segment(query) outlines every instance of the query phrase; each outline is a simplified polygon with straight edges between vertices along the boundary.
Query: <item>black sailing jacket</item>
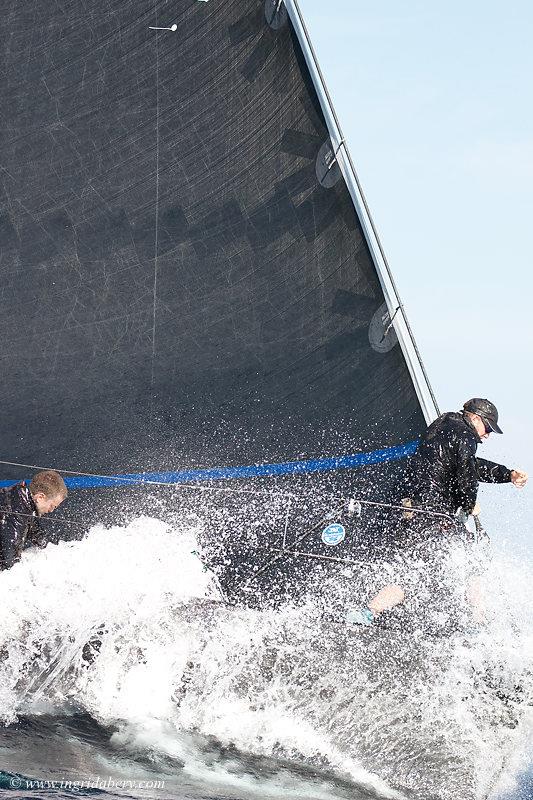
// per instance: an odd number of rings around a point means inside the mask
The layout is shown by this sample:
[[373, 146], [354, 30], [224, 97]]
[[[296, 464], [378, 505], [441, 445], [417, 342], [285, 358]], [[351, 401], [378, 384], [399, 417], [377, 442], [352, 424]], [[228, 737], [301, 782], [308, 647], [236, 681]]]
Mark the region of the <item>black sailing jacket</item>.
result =
[[451, 412], [442, 415], [430, 425], [421, 438], [417, 452], [410, 458], [406, 474], [406, 495], [412, 498], [414, 505], [428, 508], [432, 510], [453, 514], [461, 507], [467, 514], [471, 513], [476, 502], [479, 481], [491, 483], [503, 483], [511, 481], [511, 470], [504, 466], [476, 457], [477, 446], [482, 441], [469, 419], [463, 412]]
[[10, 487], [0, 490], [0, 569], [10, 569], [20, 558], [24, 548], [34, 545], [41, 547], [46, 546], [46, 538], [40, 527], [38, 512], [28, 487], [22, 482]]

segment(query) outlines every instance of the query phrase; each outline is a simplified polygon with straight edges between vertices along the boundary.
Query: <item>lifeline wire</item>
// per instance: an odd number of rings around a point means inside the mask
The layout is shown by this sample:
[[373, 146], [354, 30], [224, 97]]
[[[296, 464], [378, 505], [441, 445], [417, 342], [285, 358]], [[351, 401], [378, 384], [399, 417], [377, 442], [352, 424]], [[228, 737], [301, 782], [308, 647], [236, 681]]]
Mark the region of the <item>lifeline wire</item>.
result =
[[403, 512], [412, 513], [410, 512], [426, 514], [428, 515], [442, 517], [450, 521], [454, 519], [453, 515], [442, 512], [433, 511], [428, 509], [424, 509], [412, 506], [407, 506], [384, 503], [381, 502], [364, 500], [356, 498], [350, 498], [356, 502], [374, 507], [378, 507], [399, 510]]
[[[271, 492], [247, 489], [240, 488], [236, 489], [224, 487], [208, 487], [175, 482], [171, 483], [151, 480], [147, 479], [129, 478], [126, 476], [114, 476], [64, 469], [60, 469], [48, 466], [25, 464], [0, 460], [0, 465], [6, 465], [35, 470], [53, 470], [63, 474], [84, 477], [90, 477], [114, 481], [120, 484], [142, 485], [188, 489], [194, 490], [227, 492], [249, 494], [260, 496], [271, 496]], [[291, 499], [295, 497], [293, 493], [285, 491], [278, 491], [277, 494]]]
[[[41, 515], [31, 514], [9, 510], [8, 509], [2, 510], [0, 508], [0, 518], [4, 515], [10, 514], [16, 516], [29, 518], [35, 520], [41, 521], [43, 518]], [[55, 521], [59, 521], [67, 523], [73, 525], [80, 525], [79, 521], [76, 521], [72, 519], [61, 517], [55, 516], [51, 518]]]
[[[241, 591], [252, 581], [255, 580], [271, 566], [291, 553], [287, 551], [282, 551], [265, 565], [247, 578], [244, 582], [240, 582]], [[323, 519], [295, 540], [293, 547], [296, 547], [306, 538], [318, 529], [325, 523]], [[340, 508], [335, 510], [334, 514], [341, 513], [345, 506], [344, 502]], [[240, 586], [238, 582], [236, 586]]]
[[[57, 469], [56, 471], [65, 474], [86, 477], [92, 477], [116, 481], [122, 484], [143, 485], [166, 487], [205, 491], [215, 491], [248, 494], [259, 496], [272, 496], [267, 490], [260, 491], [240, 488], [236, 489], [225, 487], [208, 487], [179, 483], [169, 483], [150, 480], [139, 480], [135, 478], [128, 479], [125, 475], [120, 477], [63, 469]], [[414, 507], [408, 507], [392, 504], [354, 498], [350, 498], [359, 503], [370, 506], [397, 510], [402, 512], [417, 513], [444, 518], [451, 521], [453, 516], [445, 513]], [[28, 469], [43, 470], [55, 469], [48, 466], [32, 465], [0, 460], [0, 464]], [[278, 495], [293, 499], [297, 496], [293, 493], [279, 490]]]

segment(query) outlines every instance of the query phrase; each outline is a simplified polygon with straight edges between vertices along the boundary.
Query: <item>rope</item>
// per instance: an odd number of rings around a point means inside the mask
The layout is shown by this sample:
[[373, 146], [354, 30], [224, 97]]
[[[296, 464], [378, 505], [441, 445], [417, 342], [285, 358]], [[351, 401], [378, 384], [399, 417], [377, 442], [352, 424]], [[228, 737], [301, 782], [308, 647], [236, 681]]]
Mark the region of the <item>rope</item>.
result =
[[[209, 487], [179, 483], [169, 483], [150, 480], [141, 481], [141, 485], [178, 488], [191, 490], [227, 492], [241, 494], [248, 494], [261, 497], [271, 497], [271, 492], [264, 490], [260, 491], [241, 488], [237, 489], [224, 487]], [[429, 516], [442, 518], [451, 521], [455, 518], [452, 515], [425, 509], [375, 501], [371, 501], [358, 498], [349, 498], [357, 503], [368, 506], [418, 514], [425, 514]], [[139, 485], [139, 480], [135, 478], [129, 479], [125, 476], [121, 477], [63, 469], [54, 470], [63, 474], [106, 479], [128, 484]], [[25, 464], [0, 460], [0, 465], [13, 466], [26, 469], [39, 470], [56, 469], [48, 466]], [[278, 496], [286, 497], [290, 504], [298, 496], [293, 493], [284, 491], [277, 491]], [[78, 523], [68, 518], [54, 516], [55, 520], [65, 522], [73, 525]], [[17, 512], [5, 511], [1, 513], [12, 513], [21, 516], [33, 516]], [[288, 522], [288, 511], [287, 509], [284, 537], [286, 537]], [[343, 504], [334, 514], [339, 513], [344, 510], [346, 500]], [[317, 526], [303, 534], [303, 538], [310, 534]], [[479, 519], [475, 518], [478, 532]], [[299, 539], [294, 543], [294, 547], [300, 540]]]
[[[288, 555], [289, 554], [286, 550], [282, 551], [261, 568], [257, 570], [243, 582], [235, 584], [243, 590], [250, 582], [255, 580], [268, 569], [273, 565]], [[299, 537], [296, 540], [293, 545], [295, 548], [306, 538], [324, 524], [324, 520], [322, 518], [319, 522]], [[345, 503], [343, 502], [342, 506], [333, 512], [334, 515], [341, 513], [345, 507]]]
[[305, 551], [291, 550], [284, 548], [263, 548], [259, 547], [257, 548], [269, 552], [273, 552], [284, 553], [285, 555], [309, 558], [316, 560], [321, 560], [359, 567], [366, 562], [361, 561], [357, 561], [350, 559], [343, 558], [310, 553]]
[[[39, 465], [33, 465], [0, 460], [0, 465], [13, 466], [20, 468], [36, 470], [54, 470], [62, 474], [103, 479], [113, 481], [122, 484], [141, 485], [187, 489], [196, 491], [219, 492], [228, 492], [234, 494], [248, 494], [261, 497], [272, 497], [272, 492], [265, 490], [254, 490], [250, 489], [191, 485], [190, 483], [170, 483], [146, 479], [141, 481], [137, 478], [129, 478], [125, 476], [114, 476]], [[404, 512], [424, 514], [443, 518], [452, 521], [454, 517], [450, 514], [414, 507], [408, 507], [387, 503], [365, 500], [358, 498], [350, 498], [358, 503], [374, 507], [387, 508]], [[287, 498], [289, 502], [297, 497], [296, 493], [278, 490], [275, 494]]]
[[[285, 548], [291, 501], [297, 496], [292, 493], [280, 492], [279, 494], [288, 498], [288, 503], [283, 536], [283, 548], [259, 548], [278, 554], [243, 582], [239, 582], [242, 590], [251, 582], [255, 580], [274, 564], [288, 556], [296, 556], [356, 566], [361, 563], [352, 560], [298, 551], [297, 546], [326, 522], [323, 518], [311, 528], [296, 539], [290, 550]], [[455, 518], [449, 514], [432, 510], [356, 498], [350, 498], [350, 500], [361, 505], [417, 514], [440, 518], [452, 522]], [[211, 491], [227, 491], [260, 496], [271, 496], [270, 492], [241, 489], [236, 490], [223, 487], [202, 487], [176, 483], [171, 484], [147, 480], [145, 484], [167, 487], [171, 486], [196, 490]], [[128, 482], [128, 478], [103, 475], [70, 470], [61, 469], [57, 472], [81, 476], [102, 478]], [[5, 461], [0, 460], [0, 464], [38, 470], [45, 470], [51, 468], [37, 465], [31, 465]], [[32, 519], [42, 519], [33, 514], [4, 510], [0, 514], [11, 514]], [[63, 522], [69, 525], [79, 525], [79, 522], [69, 518], [54, 516], [55, 521]], [[486, 536], [479, 519], [475, 516], [476, 530], [479, 537]], [[346, 510], [346, 500], [343, 500], [341, 505], [330, 514], [334, 517]], [[138, 479], [131, 479], [131, 483], [139, 484]]]
[[357, 498], [351, 498], [357, 503], [371, 506], [398, 510], [402, 512], [425, 514], [431, 516], [443, 518], [449, 521], [454, 521], [454, 516], [444, 512], [439, 512], [427, 509], [424, 509], [412, 506], [406, 506], [380, 502], [364, 500]]
[[[27, 513], [14, 511], [6, 509], [0, 509], [0, 518], [4, 515], [9, 514], [32, 519], [42, 521], [44, 517], [41, 515], [31, 514]], [[78, 525], [79, 527], [80, 522], [69, 518], [54, 516], [52, 519], [56, 521], [61, 521], [73, 525]]]
[[[249, 494], [259, 496], [271, 496], [272, 493], [267, 490], [256, 490], [240, 488], [217, 487], [207, 486], [199, 486], [194, 484], [177, 482], [173, 483], [144, 479], [140, 481], [138, 478], [130, 478], [127, 476], [114, 476], [102, 474], [71, 470], [47, 466], [26, 464], [15, 462], [0, 460], [0, 465], [13, 466], [19, 468], [35, 470], [39, 471], [46, 470], [53, 470], [62, 474], [75, 476], [96, 478], [106, 480], [115, 481], [120, 484], [143, 485], [151, 486], [179, 488], [200, 491], [213, 491], [243, 494]], [[288, 499], [294, 499], [295, 494], [287, 491], [278, 490], [277, 494]]]
[[[282, 548], [257, 548], [278, 554], [250, 576], [234, 585], [243, 590], [253, 581], [268, 570], [272, 565], [289, 556], [300, 556], [317, 560], [322, 560], [354, 566], [360, 566], [361, 563], [350, 559], [343, 559], [331, 556], [301, 552], [297, 550], [298, 545], [328, 521], [322, 519], [317, 524], [297, 538], [290, 549]], [[407, 511], [445, 519], [453, 523], [454, 519], [452, 515], [431, 510], [366, 500], [360, 500], [356, 498], [350, 498], [361, 504], [400, 511], [403, 513]], [[331, 519], [346, 510], [346, 500], [330, 514]]]

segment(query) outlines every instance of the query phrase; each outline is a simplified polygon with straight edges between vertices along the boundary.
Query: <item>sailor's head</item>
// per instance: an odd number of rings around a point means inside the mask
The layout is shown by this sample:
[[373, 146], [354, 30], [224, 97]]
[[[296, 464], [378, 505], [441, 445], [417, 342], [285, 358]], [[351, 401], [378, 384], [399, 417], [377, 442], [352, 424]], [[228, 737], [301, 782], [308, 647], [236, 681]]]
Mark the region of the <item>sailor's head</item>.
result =
[[496, 407], [491, 401], [481, 398], [474, 398], [469, 400], [464, 404], [463, 409], [468, 415], [481, 439], [486, 439], [492, 431], [501, 434], [503, 433], [498, 424], [498, 412]]
[[45, 470], [36, 474], [31, 481], [29, 486], [29, 490], [38, 512], [41, 515], [49, 513], [55, 510], [64, 500], [68, 495], [67, 489], [62, 477], [56, 472], [52, 470]]

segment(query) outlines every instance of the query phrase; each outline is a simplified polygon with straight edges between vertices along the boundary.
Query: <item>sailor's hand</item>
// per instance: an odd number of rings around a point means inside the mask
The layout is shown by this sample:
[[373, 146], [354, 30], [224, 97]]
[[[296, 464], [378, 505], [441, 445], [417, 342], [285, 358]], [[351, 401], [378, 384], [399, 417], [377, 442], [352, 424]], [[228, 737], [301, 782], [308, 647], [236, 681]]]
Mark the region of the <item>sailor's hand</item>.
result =
[[528, 478], [527, 473], [520, 470], [511, 470], [511, 481], [517, 488], [521, 488], [525, 486], [527, 482]]
[[471, 512], [472, 517], [473, 516], [477, 516], [479, 515], [481, 510], [478, 502], [476, 502], [474, 507]]

